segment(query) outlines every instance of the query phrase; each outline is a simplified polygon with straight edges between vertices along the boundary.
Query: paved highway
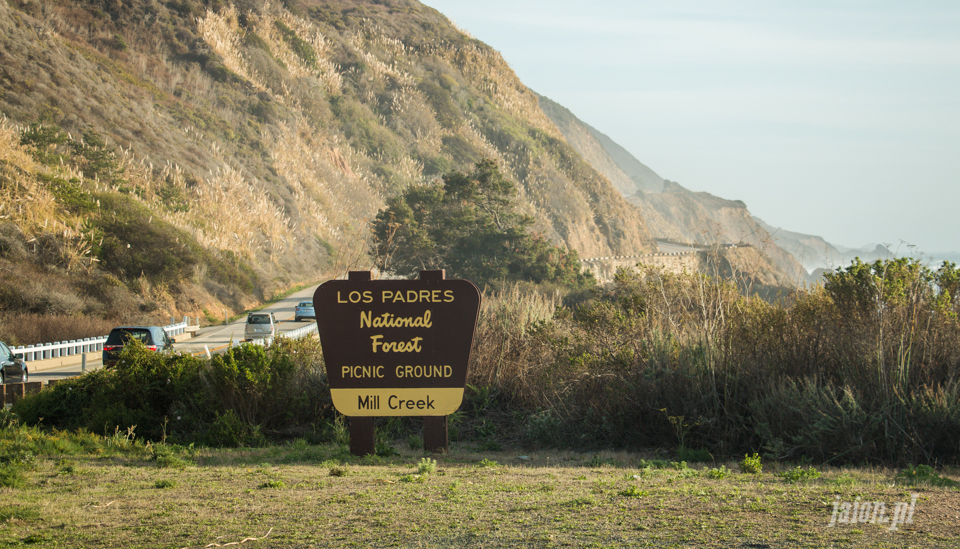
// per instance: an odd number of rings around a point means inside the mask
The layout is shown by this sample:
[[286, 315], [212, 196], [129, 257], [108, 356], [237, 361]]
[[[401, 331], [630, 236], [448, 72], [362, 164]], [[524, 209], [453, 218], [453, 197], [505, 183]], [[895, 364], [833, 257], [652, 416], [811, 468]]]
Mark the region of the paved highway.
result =
[[701, 248], [679, 244], [664, 242], [657, 242], [658, 250], [661, 253], [682, 253], [698, 251]]
[[[211, 352], [224, 348], [231, 343], [243, 340], [246, 315], [228, 324], [209, 326], [199, 329], [195, 337], [175, 343], [174, 349], [186, 353], [204, 353], [208, 348]], [[262, 309], [265, 312], [273, 312], [281, 323], [280, 328], [281, 334], [304, 326], [314, 321], [294, 322], [294, 308], [300, 301], [311, 300], [316, 289], [316, 285], [295, 293]], [[29, 381], [45, 381], [75, 376], [82, 374], [80, 364], [53, 368], [42, 368], [39, 363], [27, 362], [30, 372]], [[87, 353], [87, 372], [102, 367], [101, 353]], [[38, 370], [33, 370], [35, 364]]]

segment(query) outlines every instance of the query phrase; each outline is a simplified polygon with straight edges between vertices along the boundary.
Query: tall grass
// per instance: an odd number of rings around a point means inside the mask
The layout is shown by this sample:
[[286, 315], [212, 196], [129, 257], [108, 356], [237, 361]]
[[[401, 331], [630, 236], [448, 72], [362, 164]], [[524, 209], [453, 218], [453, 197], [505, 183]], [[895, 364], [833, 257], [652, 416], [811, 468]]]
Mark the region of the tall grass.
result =
[[869, 283], [859, 280], [863, 266], [840, 272], [828, 284], [797, 291], [788, 302], [774, 304], [741, 295], [731, 283], [695, 274], [675, 275], [653, 268], [619, 272], [612, 287], [576, 307], [557, 307], [551, 319], [533, 323], [515, 319], [541, 307], [543, 296], [535, 293], [517, 294], [518, 290], [487, 298], [481, 320], [471, 383], [489, 385], [502, 399], [527, 411], [527, 432], [542, 443], [635, 446], [683, 445], [704, 448], [723, 456], [758, 450], [778, 459], [808, 458], [829, 462], [957, 462], [960, 451], [960, 387], [957, 380], [960, 346], [955, 290], [956, 270], [948, 264], [935, 273], [905, 259], [893, 265], [871, 264]]
[[105, 335], [115, 326], [115, 321], [85, 316], [53, 315], [30, 313], [8, 313], [0, 313], [0, 339], [11, 346], [28, 345], [60, 341], [67, 341]]
[[[456, 429], [491, 445], [494, 432], [538, 445], [586, 447], [675, 447], [722, 457], [762, 451], [768, 458], [836, 463], [956, 463], [960, 457], [960, 342], [956, 295], [960, 274], [951, 264], [933, 272], [911, 261], [855, 265], [818, 286], [796, 292], [789, 300], [774, 304], [740, 294], [734, 284], [697, 274], [671, 274], [655, 268], [619, 272], [613, 285], [589, 295], [562, 295], [539, 287], [514, 285], [486, 293], [479, 317], [464, 409], [468, 419]], [[16, 405], [23, 420], [61, 428], [124, 429], [136, 423], [142, 436], [216, 445], [253, 444], [269, 435], [322, 436], [333, 416], [318, 344], [282, 341], [267, 350], [247, 346], [211, 361], [133, 353], [128, 365], [61, 384]]]
[[[535, 385], [538, 381], [532, 371], [540, 361], [540, 354], [546, 349], [530, 339], [529, 332], [552, 318], [560, 305], [559, 293], [546, 293], [532, 286], [514, 284], [497, 293], [487, 293], [483, 298], [472, 352], [471, 383], [483, 387], [495, 387], [509, 395], [519, 398], [538, 391]], [[518, 404], [526, 404], [521, 400]]]

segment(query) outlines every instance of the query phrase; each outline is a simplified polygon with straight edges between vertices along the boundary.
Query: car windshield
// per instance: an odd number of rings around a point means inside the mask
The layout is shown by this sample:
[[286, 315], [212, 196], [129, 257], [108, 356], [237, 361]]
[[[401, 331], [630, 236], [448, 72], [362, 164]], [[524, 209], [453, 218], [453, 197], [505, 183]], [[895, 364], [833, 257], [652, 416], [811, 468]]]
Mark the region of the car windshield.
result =
[[128, 340], [135, 339], [147, 344], [151, 343], [152, 339], [149, 330], [143, 329], [115, 329], [110, 333], [106, 342], [107, 345], [124, 345]]

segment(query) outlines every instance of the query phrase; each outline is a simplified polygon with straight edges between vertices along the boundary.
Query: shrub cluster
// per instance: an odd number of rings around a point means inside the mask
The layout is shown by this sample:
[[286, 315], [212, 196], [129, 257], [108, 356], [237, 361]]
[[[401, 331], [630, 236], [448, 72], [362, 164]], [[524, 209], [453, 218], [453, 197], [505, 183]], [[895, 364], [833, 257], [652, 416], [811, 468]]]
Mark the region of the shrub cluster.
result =
[[268, 348], [245, 344], [207, 361], [187, 355], [166, 355], [147, 351], [142, 345], [126, 345], [118, 364], [67, 380], [17, 403], [12, 410], [27, 424], [38, 424], [63, 430], [81, 429], [105, 435], [118, 430], [135, 429], [139, 436], [147, 440], [225, 446], [259, 444], [271, 436], [322, 436], [322, 424], [332, 416], [332, 407], [318, 342], [309, 338], [292, 340], [281, 338]]
[[[475, 441], [480, 449], [497, 449], [508, 440], [548, 446], [624, 448], [676, 446], [681, 460], [708, 460], [715, 456], [751, 456], [744, 462], [759, 470], [760, 458], [825, 463], [955, 464], [960, 456], [960, 387], [956, 382], [960, 357], [960, 325], [958, 321], [960, 274], [952, 263], [935, 270], [905, 259], [865, 264], [859, 262], [828, 276], [824, 285], [798, 291], [777, 304], [742, 295], [732, 283], [697, 274], [670, 274], [651, 267], [619, 272], [614, 283], [606, 289], [561, 295], [530, 284], [509, 286], [485, 297], [481, 309], [464, 403], [450, 419], [451, 439]], [[154, 354], [131, 346], [118, 366], [61, 383], [17, 404], [14, 411], [27, 423], [106, 434], [133, 427], [146, 439], [225, 446], [258, 443], [271, 436], [322, 437], [345, 443], [343, 418], [335, 418], [317, 341], [282, 339], [269, 348], [243, 345], [211, 360]], [[420, 445], [412, 418], [383, 418], [378, 434]]]
[[867, 264], [857, 262], [828, 276], [825, 284], [796, 292], [776, 304], [741, 295], [732, 283], [698, 274], [670, 274], [654, 268], [619, 272], [613, 285], [578, 304], [543, 309], [543, 294], [493, 296], [484, 303], [470, 383], [489, 386], [502, 402], [527, 411], [523, 431], [527, 441], [556, 446], [587, 445], [622, 447], [678, 445], [727, 456], [759, 451], [775, 459], [811, 458], [821, 462], [956, 462], [960, 453], [954, 441], [960, 439], [960, 386], [956, 382], [960, 357], [960, 331], [957, 319], [958, 270], [948, 262], [935, 271], [910, 258]]

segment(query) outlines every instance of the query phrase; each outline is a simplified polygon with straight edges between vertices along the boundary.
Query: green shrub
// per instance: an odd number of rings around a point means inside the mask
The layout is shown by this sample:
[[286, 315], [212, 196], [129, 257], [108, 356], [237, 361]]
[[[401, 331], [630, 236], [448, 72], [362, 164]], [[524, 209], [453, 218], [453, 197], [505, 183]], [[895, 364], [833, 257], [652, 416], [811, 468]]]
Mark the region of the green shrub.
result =
[[153, 453], [152, 458], [157, 464], [158, 468], [169, 468], [181, 470], [194, 463], [177, 455], [174, 449], [167, 445], [161, 443], [153, 446]]
[[375, 448], [375, 455], [379, 457], [387, 457], [400, 455], [399, 453], [393, 445], [393, 444], [386, 440], [376, 441]]
[[36, 161], [49, 166], [57, 165], [70, 157], [70, 150], [68, 144], [72, 141], [67, 134], [58, 126], [54, 124], [47, 124], [42, 121], [29, 124], [20, 134], [20, 144], [30, 148], [31, 154]]
[[14, 505], [4, 505], [0, 507], [0, 523], [6, 523], [11, 520], [15, 520], [27, 522], [36, 521], [42, 518], [41, 512], [38, 508], [30, 506]]
[[708, 478], [718, 480], [725, 478], [730, 473], [724, 465], [719, 468], [712, 468], [708, 470], [705, 474]]
[[798, 466], [793, 469], [781, 472], [776, 475], [783, 478], [785, 482], [792, 483], [798, 483], [820, 478], [821, 474], [818, 470], [811, 466], [805, 469]]
[[0, 466], [0, 488], [5, 488], [18, 489], [23, 488], [26, 484], [26, 479], [23, 473], [23, 466], [18, 464], [10, 463], [2, 463]]
[[532, 414], [527, 418], [524, 427], [524, 435], [527, 440], [544, 446], [553, 447], [562, 447], [567, 446], [576, 439], [567, 436], [567, 424], [562, 417], [556, 414], [550, 409], [548, 409]]
[[427, 474], [436, 472], [437, 464], [436, 460], [431, 458], [426, 457], [421, 459], [417, 465], [418, 474]]
[[113, 368], [103, 368], [76, 378], [69, 379], [21, 400], [13, 409], [26, 424], [37, 424], [42, 420], [45, 426], [71, 430], [79, 428], [106, 435], [136, 427], [138, 435], [147, 440], [161, 440], [166, 419], [175, 404], [185, 400], [198, 399], [197, 406], [206, 409], [207, 403], [198, 392], [201, 360], [185, 355], [166, 355], [146, 350], [144, 346], [137, 342], [125, 346], [118, 363]]
[[301, 38], [281, 20], [278, 19], [274, 21], [275, 28], [280, 32], [283, 39], [303, 62], [307, 67], [318, 69], [316, 53], [310, 44]]
[[739, 465], [740, 470], [742, 473], [759, 475], [762, 471], [762, 465], [760, 456], [755, 452], [752, 456], [746, 455]]
[[951, 479], [943, 477], [936, 473], [934, 468], [924, 464], [914, 465], [909, 463], [906, 468], [897, 473], [895, 480], [899, 483], [910, 485], [908, 486], [929, 485], [943, 487], [959, 487], [960, 483]]
[[232, 409], [229, 409], [224, 412], [219, 413], [211, 424], [206, 434], [206, 443], [215, 447], [238, 447], [246, 444], [250, 434], [249, 424], [242, 421]]
[[641, 490], [638, 486], [633, 485], [621, 491], [620, 490], [619, 495], [625, 497], [639, 498], [646, 496], [650, 493], [645, 490]]
[[212, 386], [218, 401], [240, 421], [248, 425], [263, 425], [274, 426], [286, 414], [288, 402], [284, 401], [288, 394], [283, 388], [294, 372], [295, 366], [289, 355], [276, 349], [268, 349], [259, 345], [243, 344], [215, 357], [210, 361], [210, 368], [205, 377]]

